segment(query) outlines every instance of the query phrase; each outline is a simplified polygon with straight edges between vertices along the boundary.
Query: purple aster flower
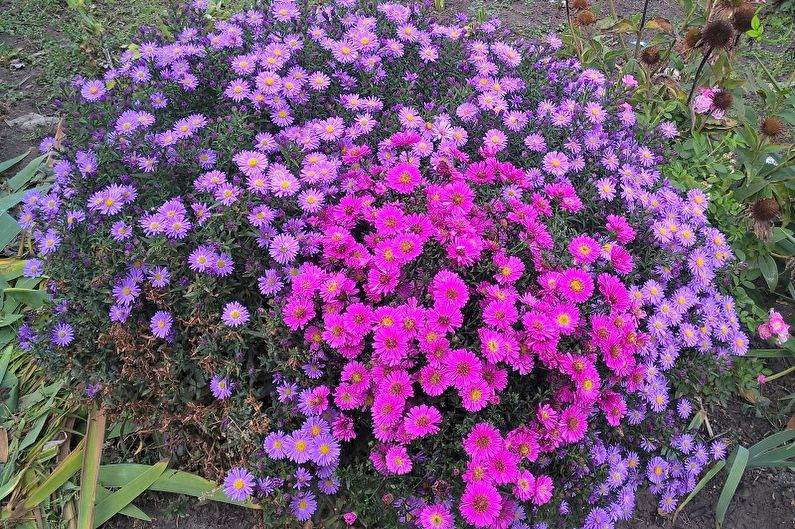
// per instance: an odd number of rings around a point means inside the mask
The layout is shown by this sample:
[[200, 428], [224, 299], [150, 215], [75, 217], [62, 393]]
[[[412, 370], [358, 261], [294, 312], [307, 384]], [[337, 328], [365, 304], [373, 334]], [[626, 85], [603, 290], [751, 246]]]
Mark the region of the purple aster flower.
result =
[[156, 288], [161, 288], [167, 286], [170, 282], [170, 274], [167, 268], [162, 266], [158, 266], [149, 271], [148, 276], [152, 286]]
[[117, 221], [112, 225], [111, 230], [111, 235], [114, 240], [119, 241], [123, 241], [129, 239], [133, 235], [132, 230], [124, 221]]
[[171, 329], [173, 320], [170, 312], [164, 311], [158, 311], [151, 317], [150, 328], [154, 336], [162, 339], [166, 338]]
[[43, 261], [33, 258], [26, 261], [23, 267], [23, 276], [28, 278], [32, 278], [39, 277], [43, 272]]
[[131, 311], [129, 307], [122, 305], [116, 304], [111, 307], [109, 311], [109, 317], [112, 322], [124, 323], [128, 318]]
[[263, 448], [269, 458], [277, 460], [284, 459], [288, 454], [287, 448], [288, 444], [288, 437], [284, 432], [279, 430], [279, 431], [272, 432], [266, 436], [263, 442]]
[[282, 265], [288, 264], [294, 259], [298, 252], [299, 248], [299, 243], [292, 235], [286, 234], [279, 234], [272, 239], [269, 245], [269, 252], [272, 258]]
[[85, 387], [84, 392], [89, 399], [93, 399], [100, 392], [102, 387], [98, 382], [94, 384], [89, 384]]
[[335, 494], [338, 492], [340, 485], [339, 479], [335, 476], [332, 476], [327, 478], [319, 480], [317, 485], [319, 490], [324, 494], [330, 495]]
[[65, 347], [72, 343], [74, 339], [74, 334], [72, 326], [67, 323], [59, 323], [53, 328], [51, 336], [52, 342], [59, 347]]
[[300, 521], [305, 521], [309, 519], [315, 511], [317, 507], [317, 502], [315, 496], [311, 492], [307, 491], [294, 497], [290, 505], [292, 511], [295, 517]]
[[289, 402], [293, 400], [297, 397], [298, 386], [293, 383], [288, 383], [286, 382], [281, 385], [277, 387], [278, 398], [280, 402], [284, 403]]
[[234, 301], [226, 304], [222, 313], [222, 320], [224, 324], [230, 327], [238, 327], [247, 323], [251, 317], [245, 306], [238, 302]]
[[337, 462], [340, 454], [340, 447], [339, 443], [334, 437], [329, 434], [321, 434], [315, 438], [310, 449], [312, 458], [319, 466], [327, 466]]
[[219, 400], [224, 400], [232, 396], [232, 386], [227, 379], [218, 375], [214, 375], [209, 384], [212, 395]]
[[301, 490], [311, 485], [312, 476], [310, 472], [303, 467], [299, 467], [294, 474], [295, 482], [292, 487], [299, 490]]
[[246, 501], [253, 491], [256, 482], [254, 477], [248, 470], [241, 468], [235, 468], [228, 473], [224, 481], [224, 492], [229, 498], [235, 501]]
[[213, 251], [204, 246], [200, 246], [191, 253], [188, 258], [188, 263], [191, 270], [198, 272], [205, 272], [212, 267], [217, 257]]
[[306, 463], [311, 457], [312, 439], [308, 434], [299, 430], [286, 438], [286, 451], [288, 459], [300, 464]]
[[126, 277], [113, 288], [112, 292], [117, 303], [127, 306], [133, 303], [140, 293], [140, 289], [133, 278]]
[[105, 84], [102, 80], [91, 80], [84, 84], [81, 89], [81, 95], [84, 100], [91, 102], [101, 99], [107, 92]]

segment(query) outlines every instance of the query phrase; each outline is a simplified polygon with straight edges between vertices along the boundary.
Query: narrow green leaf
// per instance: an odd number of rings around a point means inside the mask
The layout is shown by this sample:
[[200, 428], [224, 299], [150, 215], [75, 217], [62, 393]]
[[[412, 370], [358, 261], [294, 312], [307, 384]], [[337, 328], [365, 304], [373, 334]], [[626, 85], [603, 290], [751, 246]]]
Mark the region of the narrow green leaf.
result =
[[785, 349], [752, 349], [747, 352], [745, 356], [755, 358], [783, 358], [794, 357], [795, 355], [793, 352]]
[[786, 464], [795, 465], [795, 444], [784, 447], [770, 450], [750, 459], [748, 465], [750, 467], [766, 467], [775, 464]]
[[78, 514], [77, 529], [93, 529], [94, 511], [100, 466], [105, 432], [106, 418], [103, 411], [95, 408], [90, 412], [86, 438], [86, 447], [84, 451], [80, 481], [80, 493], [77, 506]]
[[166, 469], [168, 460], [162, 460], [140, 474], [140, 475], [96, 505], [94, 523], [93, 527], [96, 529], [115, 515], [139, 496], [153, 484], [163, 473]]
[[[130, 503], [117, 513], [119, 514], [148, 522], [151, 522], [151, 518], [143, 511], [133, 504]], [[108, 497], [113, 493], [110, 490], [101, 486], [97, 490], [97, 500], [98, 504]]]
[[[213, 482], [191, 473], [173, 470], [166, 470], [148, 489], [155, 491], [189, 495], [201, 499], [236, 505], [252, 509], [261, 509], [260, 506], [249, 501], [244, 503], [229, 499], [223, 492], [220, 486]], [[130, 464], [111, 464], [102, 466], [100, 470], [100, 481], [104, 487], [122, 487], [151, 467], [146, 465]]]
[[726, 460], [721, 460], [714, 465], [702, 478], [696, 485], [695, 487], [680, 505], [675, 512], [674, 516], [674, 520], [685, 507], [723, 468], [726, 464]]
[[8, 183], [11, 188], [12, 192], [20, 191], [35, 175], [44, 160], [49, 155], [45, 154], [34, 159], [24, 168], [8, 181]]
[[12, 167], [24, 159], [30, 153], [31, 149], [28, 149], [27, 151], [20, 155], [14, 158], [1, 162], [0, 163], [0, 173], [4, 172]]
[[29, 511], [48, 498], [71, 477], [80, 470], [85, 443], [82, 439], [77, 447], [58, 465], [42, 484], [35, 488], [26, 499], [23, 508]]
[[12, 492], [16, 487], [24, 474], [24, 468], [12, 479], [1, 486], [0, 487], [0, 500], [2, 500]]
[[4, 380], [5, 374], [6, 374], [13, 350], [13, 346], [9, 345], [4, 351], [2, 357], [0, 357], [0, 381]]
[[750, 457], [754, 458], [785, 443], [795, 439], [795, 430], [785, 430], [771, 435], [751, 446], [748, 450], [750, 454]]
[[728, 475], [725, 483], [718, 500], [716, 507], [716, 525], [717, 529], [722, 527], [728, 508], [746, 468], [749, 457], [749, 450], [742, 446], [736, 446], [734, 457], [728, 469]]

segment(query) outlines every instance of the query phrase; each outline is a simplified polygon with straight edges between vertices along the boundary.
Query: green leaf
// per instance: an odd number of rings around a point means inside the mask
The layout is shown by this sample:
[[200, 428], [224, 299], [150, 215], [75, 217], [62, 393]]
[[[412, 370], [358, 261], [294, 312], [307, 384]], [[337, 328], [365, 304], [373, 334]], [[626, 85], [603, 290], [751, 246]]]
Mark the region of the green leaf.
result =
[[151, 486], [163, 473], [166, 469], [168, 460], [162, 460], [145, 471], [140, 474], [140, 475], [96, 505], [94, 523], [94, 529], [100, 526], [122, 510]]
[[734, 199], [738, 202], [743, 203], [747, 199], [752, 196], [761, 191], [768, 185], [768, 182], [760, 179], [753, 182], [746, 186], [739, 188], [734, 191]]
[[758, 263], [759, 268], [770, 290], [774, 291], [777, 286], [779, 274], [776, 262], [769, 254], [763, 254], [759, 256]]
[[795, 357], [795, 353], [791, 351], [783, 349], [752, 349], [747, 352], [745, 356], [753, 358], [786, 358]]
[[785, 443], [795, 439], [795, 430], [785, 430], [771, 435], [751, 446], [748, 450], [752, 458], [753, 457], [757, 457], [767, 451], [775, 448]]
[[24, 469], [17, 473], [15, 477], [4, 484], [0, 488], [0, 500], [2, 500], [15, 489], [24, 474]]
[[20, 191], [35, 175], [44, 160], [49, 155], [45, 154], [33, 159], [29, 164], [13, 177], [7, 181], [13, 192]]
[[9, 288], [2, 291], [7, 295], [33, 308], [40, 308], [49, 298], [48, 294], [43, 290], [23, 288]]
[[[131, 503], [118, 512], [119, 514], [148, 522], [151, 522], [151, 518], [143, 511], [133, 504]], [[97, 500], [98, 504], [111, 495], [111, 491], [104, 487], [100, 486], [97, 490]]]
[[24, 510], [31, 510], [47, 499], [70, 478], [80, 470], [85, 441], [81, 440], [77, 447], [57, 466], [44, 482], [32, 491], [26, 500], [23, 506]]
[[[243, 503], [229, 499], [217, 484], [194, 474], [173, 470], [166, 470], [148, 489], [154, 491], [189, 495], [201, 499], [231, 504], [252, 509], [261, 509], [260, 506], [249, 501]], [[122, 487], [151, 467], [146, 465], [132, 464], [111, 464], [100, 467], [100, 481], [104, 487]]]
[[0, 358], [0, 383], [4, 378], [6, 373], [10, 362], [13, 350], [13, 346], [7, 346], [3, 354]]
[[0, 173], [4, 172], [12, 167], [24, 159], [30, 153], [31, 149], [28, 149], [26, 152], [14, 158], [1, 162], [0, 163]]
[[675, 512], [674, 517], [674, 521], [678, 515], [685, 507], [723, 468], [726, 464], [726, 460], [721, 460], [714, 465], [702, 478], [696, 485], [695, 487], [680, 505]]
[[731, 462], [726, 464], [728, 465], [728, 475], [718, 500], [716, 507], [716, 527], [719, 529], [722, 527], [728, 508], [746, 468], [749, 457], [749, 450], [742, 446], [737, 446]]
[[7, 213], [2, 213], [0, 216], [0, 250], [4, 249], [9, 243], [14, 240], [21, 231], [21, 228], [16, 219]]
[[80, 492], [77, 507], [78, 512], [77, 529], [94, 529], [95, 504], [103, 445], [106, 419], [104, 412], [95, 408], [90, 411], [86, 439], [86, 446], [84, 450], [80, 480]]

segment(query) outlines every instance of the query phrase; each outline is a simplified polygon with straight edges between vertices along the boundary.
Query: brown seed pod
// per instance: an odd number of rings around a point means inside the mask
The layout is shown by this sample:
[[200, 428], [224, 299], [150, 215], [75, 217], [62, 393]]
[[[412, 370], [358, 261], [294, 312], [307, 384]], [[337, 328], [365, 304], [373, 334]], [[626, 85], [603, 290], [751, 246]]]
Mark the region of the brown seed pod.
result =
[[705, 25], [702, 31], [701, 39], [708, 48], [713, 49], [723, 49], [728, 47], [732, 44], [734, 36], [734, 30], [731, 23], [726, 20], [720, 19], [709, 22]]
[[758, 201], [751, 205], [750, 212], [753, 219], [758, 222], [770, 222], [776, 218], [780, 212], [779, 204], [775, 198], [766, 198]]
[[717, 108], [721, 110], [726, 111], [732, 106], [733, 101], [733, 97], [731, 93], [725, 90], [721, 89], [715, 93], [712, 98], [713, 105]]
[[762, 134], [768, 137], [773, 138], [780, 136], [784, 131], [786, 127], [784, 123], [777, 117], [773, 116], [769, 116], [764, 119], [761, 124], [760, 127]]
[[587, 0], [573, 0], [570, 7], [576, 10], [585, 10], [589, 8], [589, 5]]
[[641, 55], [641, 61], [645, 64], [649, 66], [653, 66], [657, 64], [660, 60], [660, 52], [656, 47], [652, 46], [648, 46], [642, 50]]
[[685, 49], [690, 49], [695, 47], [701, 39], [702, 33], [702, 27], [693, 27], [688, 29], [684, 37], [683, 42]]
[[733, 13], [731, 20], [734, 28], [737, 32], [744, 33], [752, 29], [751, 25], [757, 9], [752, 5], [748, 3], [744, 3], [737, 8]]
[[725, 7], [731, 9], [736, 8], [743, 4], [744, 0], [721, 0], [721, 4]]
[[769, 239], [772, 233], [772, 222], [777, 217], [780, 212], [779, 204], [775, 198], [766, 198], [758, 201], [753, 204], [748, 208], [747, 213], [751, 220], [751, 229], [758, 239], [765, 241]]
[[597, 19], [595, 15], [589, 10], [583, 10], [578, 13], [575, 20], [576, 24], [580, 26], [589, 26], [595, 23]]

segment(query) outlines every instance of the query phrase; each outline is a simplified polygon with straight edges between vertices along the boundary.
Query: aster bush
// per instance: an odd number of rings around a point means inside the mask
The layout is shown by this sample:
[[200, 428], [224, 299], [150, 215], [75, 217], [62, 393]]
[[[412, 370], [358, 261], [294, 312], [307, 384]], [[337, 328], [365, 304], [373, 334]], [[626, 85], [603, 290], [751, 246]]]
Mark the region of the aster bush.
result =
[[19, 221], [34, 239], [41, 258], [32, 264], [46, 272], [51, 303], [31, 316], [20, 331], [21, 345], [85, 383], [88, 395], [150, 427], [167, 429], [172, 440], [200, 436], [206, 444], [188, 447], [192, 457], [231, 467], [223, 486], [231, 499], [261, 501], [275, 520], [389, 527], [608, 527], [632, 515], [637, 488], [648, 485], [668, 513], [694, 487], [705, 465], [726, 455], [722, 441], [706, 444], [687, 431], [694, 405], [676, 393], [692, 366], [716, 366], [749, 348], [731, 300], [716, 287], [734, 257], [725, 237], [707, 223], [708, 196], [698, 189], [680, 193], [659, 172], [677, 128], [671, 121], [642, 129], [630, 103], [634, 87], [564, 56], [555, 34], [534, 42], [503, 41], [499, 21], [437, 23], [422, 6], [346, 1], [324, 6], [284, 1], [208, 23], [200, 0], [183, 13], [172, 40], [146, 31], [103, 79], [76, 79], [63, 103], [68, 125], [51, 192], [29, 194]]

